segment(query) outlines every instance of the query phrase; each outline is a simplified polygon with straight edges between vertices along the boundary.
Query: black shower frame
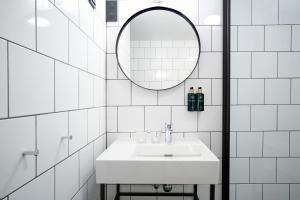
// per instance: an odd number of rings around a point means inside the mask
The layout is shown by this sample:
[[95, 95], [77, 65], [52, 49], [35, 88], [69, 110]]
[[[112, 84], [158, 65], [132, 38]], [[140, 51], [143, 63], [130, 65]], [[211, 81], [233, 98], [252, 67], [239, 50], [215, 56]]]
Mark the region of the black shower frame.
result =
[[[230, 35], [231, 27], [230, 20], [230, 14], [231, 0], [223, 0], [223, 60], [223, 91], [222, 122], [222, 190], [221, 192], [222, 196], [222, 200], [230, 200]], [[101, 184], [100, 188], [101, 192], [101, 199], [105, 199], [105, 185]], [[215, 197], [215, 189], [214, 185], [211, 185], [210, 190], [211, 199]], [[118, 199], [120, 192], [120, 187], [121, 186], [117, 185], [117, 193], [116, 198]], [[194, 184], [194, 192], [190, 194], [195, 196], [197, 188]], [[130, 194], [122, 193], [126, 195], [125, 196]]]

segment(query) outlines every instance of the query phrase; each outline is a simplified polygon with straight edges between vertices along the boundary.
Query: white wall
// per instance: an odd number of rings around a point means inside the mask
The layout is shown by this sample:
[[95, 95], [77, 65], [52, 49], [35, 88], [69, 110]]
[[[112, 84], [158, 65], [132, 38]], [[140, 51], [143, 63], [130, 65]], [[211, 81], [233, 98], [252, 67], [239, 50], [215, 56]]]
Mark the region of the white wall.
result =
[[[0, 199], [5, 198], [12, 200], [31, 199], [67, 200], [72, 198], [77, 199], [99, 199], [99, 191], [95, 181], [94, 160], [105, 148], [106, 138], [106, 79], [106, 38], [105, 1], [97, 0], [97, 10], [92, 9], [87, 0], [58, 0], [54, 1], [42, 0], [2, 0], [0, 4], [0, 144]], [[36, 149], [40, 151], [38, 156], [30, 156], [22, 157], [22, 151]], [[61, 136], [73, 136], [72, 140], [61, 140]]]

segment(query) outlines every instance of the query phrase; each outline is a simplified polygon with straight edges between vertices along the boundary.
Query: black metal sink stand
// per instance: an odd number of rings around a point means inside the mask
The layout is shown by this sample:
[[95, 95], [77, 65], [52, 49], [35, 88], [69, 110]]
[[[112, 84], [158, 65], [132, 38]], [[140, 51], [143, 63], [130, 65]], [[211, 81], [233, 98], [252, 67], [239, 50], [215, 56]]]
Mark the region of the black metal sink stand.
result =
[[[115, 196], [114, 200], [120, 200], [120, 196], [173, 196], [190, 197], [194, 197], [194, 200], [199, 200], [199, 198], [197, 192], [197, 185], [194, 185], [194, 189], [192, 193], [177, 193], [157, 192], [153, 193], [149, 192], [120, 192], [120, 186], [121, 185], [117, 184], [116, 196]], [[215, 200], [215, 185], [210, 185], [210, 200]], [[101, 183], [100, 188], [101, 192], [101, 196], [100, 200], [106, 200], [105, 197], [105, 185]]]

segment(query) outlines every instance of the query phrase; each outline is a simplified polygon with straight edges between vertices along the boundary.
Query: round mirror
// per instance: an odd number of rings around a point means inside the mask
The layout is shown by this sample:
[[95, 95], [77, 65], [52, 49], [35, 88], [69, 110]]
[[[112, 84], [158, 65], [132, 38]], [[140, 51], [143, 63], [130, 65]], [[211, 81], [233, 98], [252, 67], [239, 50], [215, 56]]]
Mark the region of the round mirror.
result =
[[198, 62], [200, 54], [200, 41], [199, 36], [195, 27], [187, 17], [178, 11], [169, 8], [161, 7], [153, 7], [138, 12], [128, 19], [121, 29], [118, 36], [116, 46], [116, 52], [118, 63], [123, 72], [131, 81], [137, 85], [147, 89], [158, 90], [168, 89], [176, 86], [183, 82], [194, 70]]

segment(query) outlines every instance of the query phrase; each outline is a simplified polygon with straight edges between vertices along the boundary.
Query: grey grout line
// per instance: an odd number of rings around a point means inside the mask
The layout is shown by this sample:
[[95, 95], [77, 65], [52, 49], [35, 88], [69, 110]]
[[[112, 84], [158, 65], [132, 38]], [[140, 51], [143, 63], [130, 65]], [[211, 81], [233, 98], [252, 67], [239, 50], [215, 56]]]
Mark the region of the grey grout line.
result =
[[9, 119], [10, 115], [10, 81], [9, 83], [10, 77], [9, 79], [10, 73], [8, 72], [10, 72], [9, 68], [10, 68], [9, 50], [9, 44], [6, 40], [7, 52], [7, 116]]

